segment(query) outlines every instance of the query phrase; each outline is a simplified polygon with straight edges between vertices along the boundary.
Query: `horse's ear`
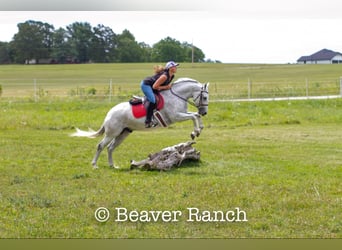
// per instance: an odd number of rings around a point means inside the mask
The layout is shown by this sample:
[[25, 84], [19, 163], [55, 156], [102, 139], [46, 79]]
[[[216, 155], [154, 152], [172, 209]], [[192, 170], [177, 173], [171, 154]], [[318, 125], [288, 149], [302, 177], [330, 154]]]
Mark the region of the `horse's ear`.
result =
[[204, 87], [205, 87], [206, 90], [210, 89], [209, 88], [209, 84], [211, 83], [207, 82], [209, 83], [206, 83]]

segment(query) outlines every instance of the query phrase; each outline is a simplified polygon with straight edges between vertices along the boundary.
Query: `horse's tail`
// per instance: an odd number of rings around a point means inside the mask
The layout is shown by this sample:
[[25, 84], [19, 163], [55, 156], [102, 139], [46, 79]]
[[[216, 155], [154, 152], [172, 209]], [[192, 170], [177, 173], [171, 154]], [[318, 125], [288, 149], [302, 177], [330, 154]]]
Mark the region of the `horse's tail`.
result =
[[101, 135], [105, 132], [105, 128], [103, 124], [100, 129], [98, 131], [94, 131], [90, 129], [89, 131], [84, 131], [77, 128], [76, 127], [76, 132], [70, 135], [70, 136], [75, 137], [82, 137], [95, 138]]

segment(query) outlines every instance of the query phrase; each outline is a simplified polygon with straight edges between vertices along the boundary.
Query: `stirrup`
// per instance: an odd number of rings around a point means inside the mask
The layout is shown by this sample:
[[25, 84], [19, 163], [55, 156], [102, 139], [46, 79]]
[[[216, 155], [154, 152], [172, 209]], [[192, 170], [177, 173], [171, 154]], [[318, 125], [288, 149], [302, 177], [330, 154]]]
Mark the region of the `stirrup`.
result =
[[151, 128], [153, 124], [152, 122], [147, 122], [149, 123], [145, 123], [145, 128]]
[[152, 128], [157, 126], [158, 124], [152, 121], [150, 122], [145, 123], [145, 128]]

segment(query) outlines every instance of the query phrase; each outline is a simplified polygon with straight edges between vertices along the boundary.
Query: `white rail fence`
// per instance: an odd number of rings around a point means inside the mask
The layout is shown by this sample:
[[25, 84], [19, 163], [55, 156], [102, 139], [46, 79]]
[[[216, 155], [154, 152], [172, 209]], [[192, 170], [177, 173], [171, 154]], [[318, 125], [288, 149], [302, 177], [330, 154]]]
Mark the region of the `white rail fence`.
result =
[[[63, 98], [67, 97], [72, 98], [89, 98], [112, 101], [114, 97], [127, 98], [133, 95], [141, 95], [140, 83], [131, 83], [119, 82], [117, 78], [115, 82], [111, 79], [0, 79], [0, 99], [17, 98], [28, 98], [36, 102], [57, 97]], [[282, 80], [266, 81], [255, 81], [252, 79], [247, 79], [245, 83], [226, 83], [223, 81], [211, 83], [210, 88], [210, 96], [211, 102], [230, 101], [261, 101], [282, 100], [337, 98], [342, 97], [342, 77], [338, 78], [322, 79], [318, 81], [307, 78], [300, 82], [291, 82]]]

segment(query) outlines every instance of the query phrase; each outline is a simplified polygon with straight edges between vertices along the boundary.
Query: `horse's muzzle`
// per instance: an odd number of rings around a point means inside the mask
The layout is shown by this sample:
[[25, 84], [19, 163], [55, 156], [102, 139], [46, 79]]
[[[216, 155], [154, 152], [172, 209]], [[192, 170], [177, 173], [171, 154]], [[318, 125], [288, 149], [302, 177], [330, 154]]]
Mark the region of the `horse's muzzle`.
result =
[[207, 113], [207, 107], [200, 107], [198, 111], [198, 112], [201, 116], [205, 116]]

